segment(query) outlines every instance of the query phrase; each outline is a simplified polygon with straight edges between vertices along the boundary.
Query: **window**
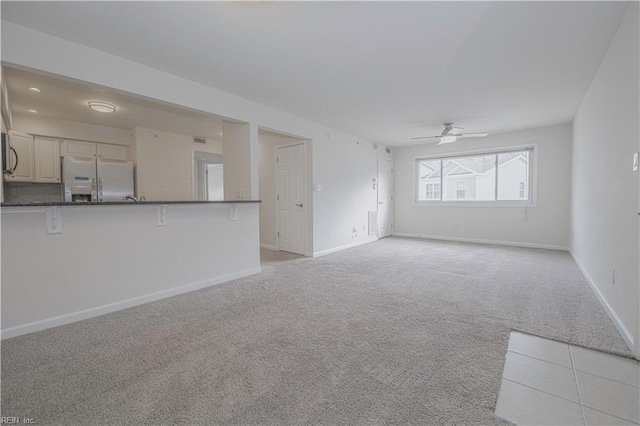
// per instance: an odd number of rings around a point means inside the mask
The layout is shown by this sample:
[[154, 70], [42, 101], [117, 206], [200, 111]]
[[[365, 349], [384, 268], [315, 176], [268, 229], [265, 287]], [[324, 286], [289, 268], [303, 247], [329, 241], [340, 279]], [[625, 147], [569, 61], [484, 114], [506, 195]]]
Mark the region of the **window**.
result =
[[498, 200], [513, 201], [529, 200], [528, 191], [528, 186], [530, 171], [530, 151], [515, 151], [517, 152], [501, 153], [497, 154], [498, 164], [499, 164], [497, 181], [498, 191]]
[[427, 184], [426, 185], [426, 199], [429, 200], [433, 200], [440, 199], [440, 190], [441, 186], [440, 183], [429, 183]]
[[466, 186], [466, 182], [462, 181], [458, 181], [460, 182], [457, 182], [456, 195], [456, 199], [463, 199], [465, 198]]
[[419, 186], [418, 199], [421, 201], [437, 201], [441, 199], [441, 162], [438, 160], [435, 161], [425, 160], [418, 163], [417, 171], [419, 178]]
[[530, 183], [532, 179], [533, 167], [532, 167], [534, 147], [528, 147], [496, 152], [468, 155], [450, 156], [438, 158], [425, 158], [416, 160], [416, 175], [417, 183], [416, 202], [509, 202], [518, 204], [531, 202], [533, 195]]

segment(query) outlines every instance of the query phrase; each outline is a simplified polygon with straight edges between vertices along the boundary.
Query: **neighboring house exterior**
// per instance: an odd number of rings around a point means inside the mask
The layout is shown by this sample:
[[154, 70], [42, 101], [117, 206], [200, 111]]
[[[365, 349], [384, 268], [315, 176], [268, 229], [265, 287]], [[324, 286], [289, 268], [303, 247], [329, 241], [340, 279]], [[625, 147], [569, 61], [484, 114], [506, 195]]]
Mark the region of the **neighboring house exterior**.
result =
[[[515, 152], [494, 155], [428, 160], [419, 160], [418, 165], [418, 201], [484, 201], [505, 200], [529, 200], [529, 152]], [[496, 162], [498, 170], [498, 178], [496, 182]], [[498, 193], [496, 198], [496, 183]]]

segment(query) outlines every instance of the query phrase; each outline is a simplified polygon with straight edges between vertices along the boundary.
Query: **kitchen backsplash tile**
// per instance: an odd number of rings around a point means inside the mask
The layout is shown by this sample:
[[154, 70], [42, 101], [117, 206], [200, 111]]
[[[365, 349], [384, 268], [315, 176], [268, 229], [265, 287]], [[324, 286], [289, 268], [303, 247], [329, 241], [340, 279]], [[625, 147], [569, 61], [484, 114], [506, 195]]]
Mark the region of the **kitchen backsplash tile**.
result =
[[8, 182], [4, 182], [4, 202], [60, 202], [62, 199], [61, 190], [61, 184], [51, 183]]

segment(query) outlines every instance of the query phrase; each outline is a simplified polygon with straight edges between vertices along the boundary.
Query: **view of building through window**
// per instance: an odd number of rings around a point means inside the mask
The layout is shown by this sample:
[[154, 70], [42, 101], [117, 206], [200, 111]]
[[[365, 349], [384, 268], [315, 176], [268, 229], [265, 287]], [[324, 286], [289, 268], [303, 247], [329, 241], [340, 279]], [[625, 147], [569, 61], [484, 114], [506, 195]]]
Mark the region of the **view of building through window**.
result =
[[426, 186], [426, 199], [431, 200], [441, 199], [440, 198], [440, 187], [441, 189], [440, 183], [428, 183]]
[[417, 160], [417, 201], [528, 201], [531, 197], [530, 192], [532, 148], [522, 150], [476, 155], [470, 155]]

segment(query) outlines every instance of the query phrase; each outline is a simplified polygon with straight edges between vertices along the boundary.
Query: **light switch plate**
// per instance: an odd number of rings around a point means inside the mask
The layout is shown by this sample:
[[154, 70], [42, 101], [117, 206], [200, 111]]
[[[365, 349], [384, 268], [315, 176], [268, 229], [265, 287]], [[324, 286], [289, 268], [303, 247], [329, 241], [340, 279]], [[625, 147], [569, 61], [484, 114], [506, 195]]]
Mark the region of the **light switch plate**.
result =
[[639, 161], [639, 154], [637, 151], [633, 156], [633, 170], [634, 172], [638, 171]]

